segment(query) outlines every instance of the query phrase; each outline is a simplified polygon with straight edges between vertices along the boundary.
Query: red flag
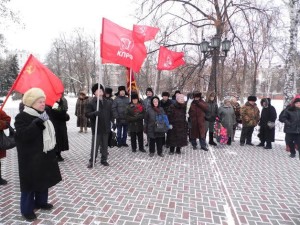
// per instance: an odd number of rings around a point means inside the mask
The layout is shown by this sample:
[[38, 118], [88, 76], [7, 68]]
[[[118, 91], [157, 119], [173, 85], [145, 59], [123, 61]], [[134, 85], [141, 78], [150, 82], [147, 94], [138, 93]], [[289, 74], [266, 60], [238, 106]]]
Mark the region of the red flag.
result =
[[19, 92], [23, 94], [28, 90], [33, 87], [37, 87], [42, 89], [45, 93], [46, 97], [46, 104], [52, 106], [61, 96], [64, 90], [63, 82], [53, 73], [45, 66], [41, 63], [31, 54], [28, 59], [15, 81], [11, 89]]
[[166, 48], [161, 46], [159, 50], [158, 64], [157, 67], [158, 70], [171, 70], [176, 68], [180, 66], [185, 64], [185, 62], [183, 58], [184, 57], [184, 53], [182, 52], [177, 52], [169, 50]]
[[154, 39], [159, 30], [159, 28], [143, 25], [133, 25], [133, 37], [135, 41], [138, 41], [143, 42], [148, 41]]
[[127, 67], [132, 68], [133, 71], [138, 72], [140, 69], [147, 54], [145, 45], [141, 42], [134, 42], [132, 35], [132, 31], [124, 28], [104, 18], [103, 19], [102, 27], [101, 50], [101, 56], [104, 62], [105, 63], [109, 62], [119, 64]]

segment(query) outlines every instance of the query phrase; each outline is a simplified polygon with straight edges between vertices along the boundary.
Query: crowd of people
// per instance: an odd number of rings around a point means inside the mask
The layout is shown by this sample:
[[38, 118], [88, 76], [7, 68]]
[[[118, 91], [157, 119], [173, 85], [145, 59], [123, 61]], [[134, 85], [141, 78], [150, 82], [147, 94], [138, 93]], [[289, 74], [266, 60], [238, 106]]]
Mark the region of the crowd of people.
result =
[[[100, 163], [104, 166], [109, 166], [108, 159], [108, 147], [112, 130], [117, 130], [117, 148], [131, 147], [132, 152], [146, 152], [145, 147], [149, 146], [149, 156], [153, 157], [156, 152], [159, 157], [164, 157], [163, 148], [167, 149], [169, 155], [182, 154], [182, 148], [190, 142], [194, 150], [200, 149], [206, 152], [209, 151], [208, 145], [215, 146], [219, 144], [231, 145], [235, 140], [235, 134], [237, 127], [241, 126], [240, 146], [248, 145], [253, 146], [252, 139], [254, 129], [257, 125], [260, 127], [258, 135], [260, 142], [257, 146], [272, 150], [272, 143], [275, 139], [275, 122], [277, 118], [277, 112], [271, 104], [271, 98], [262, 98], [260, 103], [262, 108], [260, 112], [257, 103], [257, 96], [249, 96], [246, 103], [241, 107], [236, 96], [225, 98], [218, 106], [216, 93], [208, 93], [206, 100], [202, 94], [196, 91], [185, 96], [178, 89], [171, 98], [169, 92], [164, 91], [160, 98], [154, 94], [152, 88], [147, 88], [146, 97], [143, 101], [137, 92], [127, 93], [125, 86], [119, 86], [117, 93], [113, 97], [111, 88], [106, 88], [97, 83], [92, 86], [93, 97], [88, 97], [85, 91], [80, 92], [76, 104], [75, 113], [80, 133], [87, 133], [89, 126], [92, 131], [90, 154], [87, 168], [93, 168], [100, 151]], [[31, 88], [24, 94], [19, 108], [20, 112], [15, 118], [15, 137], [18, 159], [21, 196], [20, 205], [21, 213], [26, 220], [31, 221], [37, 218], [34, 210], [39, 209], [50, 210], [54, 206], [48, 202], [48, 189], [62, 180], [58, 163], [64, 160], [61, 153], [69, 149], [68, 134], [66, 122], [70, 119], [67, 100], [62, 96], [52, 107], [45, 104], [46, 97], [44, 92], [39, 88]], [[279, 115], [279, 121], [284, 123], [285, 140], [290, 152], [290, 158], [296, 157], [296, 151], [300, 145], [300, 98], [298, 94], [293, 100]], [[12, 118], [0, 109], [0, 130], [7, 129]], [[1, 163], [0, 165], [0, 185], [4, 185], [8, 182], [1, 177]], [[0, 150], [0, 159], [5, 157], [5, 151]], [[130, 135], [130, 146], [127, 142], [127, 135]], [[205, 142], [207, 135], [209, 142]], [[200, 148], [196, 147], [198, 141]], [[144, 135], [146, 138], [144, 146]]]

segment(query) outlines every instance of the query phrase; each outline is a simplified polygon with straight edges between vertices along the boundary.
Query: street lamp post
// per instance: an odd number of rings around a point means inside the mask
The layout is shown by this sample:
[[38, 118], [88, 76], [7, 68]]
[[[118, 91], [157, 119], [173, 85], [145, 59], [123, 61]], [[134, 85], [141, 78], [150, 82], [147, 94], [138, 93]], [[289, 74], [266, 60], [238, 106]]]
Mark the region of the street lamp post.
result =
[[[215, 35], [211, 40], [211, 42], [210, 43], [204, 39], [203, 40], [200, 44], [200, 48], [201, 52], [205, 54], [208, 53], [210, 54], [207, 56], [212, 58], [212, 66], [211, 73], [214, 79], [215, 93], [217, 96], [217, 63], [219, 58], [222, 57], [227, 57], [227, 52], [229, 51], [231, 43], [231, 41], [226, 38], [221, 43], [221, 39], [219, 36]], [[226, 54], [224, 55], [220, 55], [220, 47], [221, 45], [221, 50]]]

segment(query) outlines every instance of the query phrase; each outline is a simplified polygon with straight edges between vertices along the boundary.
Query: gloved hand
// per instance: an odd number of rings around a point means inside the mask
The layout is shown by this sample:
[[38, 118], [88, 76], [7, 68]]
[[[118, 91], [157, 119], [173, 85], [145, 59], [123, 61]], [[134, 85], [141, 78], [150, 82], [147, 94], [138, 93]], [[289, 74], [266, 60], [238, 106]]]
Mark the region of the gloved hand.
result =
[[39, 115], [39, 118], [44, 121], [47, 121], [49, 118], [48, 114], [47, 114], [45, 110], [43, 113]]
[[95, 116], [98, 116], [102, 113], [99, 111], [94, 111], [92, 114]]
[[43, 125], [44, 121], [40, 118], [38, 118], [40, 117], [36, 118], [31, 122], [40, 128], [42, 130], [46, 129], [45, 128], [44, 123]]
[[172, 124], [169, 124], [169, 129], [173, 129], [173, 128]]

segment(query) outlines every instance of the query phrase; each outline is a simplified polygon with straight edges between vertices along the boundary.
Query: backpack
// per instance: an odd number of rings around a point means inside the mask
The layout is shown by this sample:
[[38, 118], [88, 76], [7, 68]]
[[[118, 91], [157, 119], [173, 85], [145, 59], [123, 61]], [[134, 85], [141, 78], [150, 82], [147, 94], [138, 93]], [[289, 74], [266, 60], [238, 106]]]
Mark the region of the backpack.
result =
[[154, 130], [155, 133], [167, 133], [167, 132], [169, 128], [169, 122], [167, 116], [168, 115], [163, 114], [160, 114], [156, 115], [156, 118]]

